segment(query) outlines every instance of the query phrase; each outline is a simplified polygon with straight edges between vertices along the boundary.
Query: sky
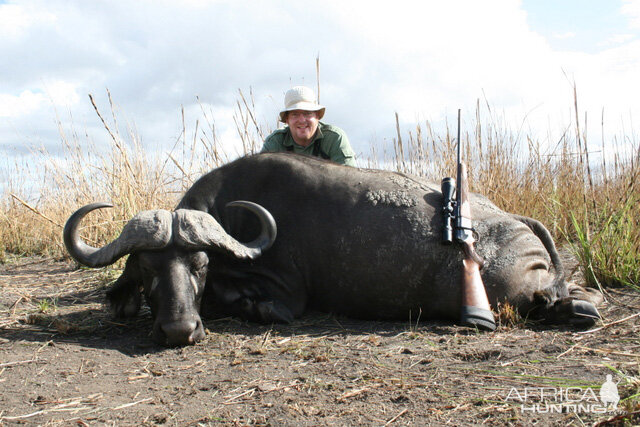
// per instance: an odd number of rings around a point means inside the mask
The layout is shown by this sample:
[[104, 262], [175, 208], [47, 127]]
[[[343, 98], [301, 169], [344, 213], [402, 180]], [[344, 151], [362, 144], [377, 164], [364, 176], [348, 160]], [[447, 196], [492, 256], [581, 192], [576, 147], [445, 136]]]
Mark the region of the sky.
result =
[[574, 83], [577, 88], [581, 117], [587, 112], [598, 136], [603, 111], [609, 133], [624, 128], [628, 135], [640, 113], [640, 0], [438, 0], [378, 2], [364, 1], [209, 0], [133, 1], [36, 0], [0, 1], [0, 155], [5, 159], [25, 155], [40, 145], [53, 154], [61, 151], [59, 128], [70, 129], [100, 145], [109, 139], [88, 98], [91, 93], [104, 115], [111, 113], [106, 91], [110, 91], [119, 121], [135, 128], [147, 150], [168, 151], [182, 132], [182, 107], [187, 127], [202, 119], [202, 109], [211, 113], [222, 144], [238, 144], [233, 115], [239, 90], [253, 93], [258, 121], [274, 128], [286, 89], [301, 83], [316, 88], [316, 57], [320, 63], [320, 102], [327, 107], [324, 121], [345, 129], [357, 154], [365, 156], [372, 145], [395, 138], [395, 112], [404, 130], [412, 130], [416, 122], [453, 123], [457, 109], [462, 108], [464, 123], [472, 123], [477, 100], [510, 123], [547, 136], [571, 125]]

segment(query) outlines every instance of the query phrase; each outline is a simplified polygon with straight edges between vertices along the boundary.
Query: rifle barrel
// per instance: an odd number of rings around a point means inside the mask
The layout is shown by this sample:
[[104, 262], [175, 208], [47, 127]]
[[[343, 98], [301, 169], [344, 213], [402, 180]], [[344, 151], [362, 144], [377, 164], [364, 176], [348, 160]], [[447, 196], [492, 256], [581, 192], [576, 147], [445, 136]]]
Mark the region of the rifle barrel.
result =
[[[456, 194], [457, 209], [459, 210], [462, 203], [460, 187], [466, 177], [461, 176], [461, 163], [462, 165], [461, 156], [460, 129], [460, 121], [461, 109], [458, 109], [457, 128], [457, 136], [456, 140], [457, 144], [457, 160], [456, 183], [457, 183]], [[456, 216], [460, 216], [459, 211]]]
[[457, 124], [457, 139], [456, 137], [457, 145], [457, 164], [461, 164], [461, 150], [460, 133], [461, 109], [458, 109]]

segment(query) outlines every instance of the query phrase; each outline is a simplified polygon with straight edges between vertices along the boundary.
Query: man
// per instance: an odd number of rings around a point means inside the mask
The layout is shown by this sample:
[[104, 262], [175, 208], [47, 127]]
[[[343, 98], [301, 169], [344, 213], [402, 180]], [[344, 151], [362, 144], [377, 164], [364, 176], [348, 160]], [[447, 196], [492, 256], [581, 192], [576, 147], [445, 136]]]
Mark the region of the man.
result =
[[313, 90], [303, 86], [296, 86], [285, 93], [285, 108], [280, 113], [280, 121], [289, 126], [277, 130], [267, 137], [262, 148], [261, 152], [270, 152], [287, 151], [315, 156], [331, 160], [337, 163], [355, 167], [355, 154], [345, 133], [339, 128], [320, 122], [320, 119], [324, 116], [325, 108], [317, 103]]

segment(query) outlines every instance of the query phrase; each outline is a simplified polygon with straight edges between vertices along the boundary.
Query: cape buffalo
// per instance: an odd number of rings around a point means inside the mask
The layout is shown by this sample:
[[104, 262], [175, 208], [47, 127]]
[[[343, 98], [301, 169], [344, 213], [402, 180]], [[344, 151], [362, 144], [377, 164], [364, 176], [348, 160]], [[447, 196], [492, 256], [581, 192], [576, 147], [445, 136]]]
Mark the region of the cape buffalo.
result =
[[[204, 339], [204, 329], [199, 315], [202, 301], [219, 312], [258, 322], [289, 322], [301, 315], [307, 307], [364, 319], [407, 319], [410, 313], [433, 319], [455, 319], [459, 316], [462, 251], [456, 246], [442, 246], [442, 195], [438, 186], [418, 177], [399, 173], [342, 166], [314, 158], [285, 153], [267, 153], [240, 158], [203, 176], [187, 191], [174, 212], [162, 210], [142, 212], [127, 223], [118, 239], [99, 249], [87, 245], [77, 236], [81, 219], [91, 210], [110, 205], [101, 203], [85, 206], [68, 218], [64, 233], [65, 244], [73, 259], [92, 268], [110, 264], [130, 253], [123, 273], [106, 294], [115, 316], [128, 317], [137, 314], [144, 294], [154, 317], [153, 338], [162, 345], [185, 345]], [[479, 240], [476, 250], [485, 260], [482, 276], [491, 305], [506, 301], [524, 314], [592, 320], [598, 316], [592, 303], [596, 294], [565, 281], [561, 262], [548, 230], [537, 221], [503, 212], [483, 196], [473, 194], [471, 204]]]

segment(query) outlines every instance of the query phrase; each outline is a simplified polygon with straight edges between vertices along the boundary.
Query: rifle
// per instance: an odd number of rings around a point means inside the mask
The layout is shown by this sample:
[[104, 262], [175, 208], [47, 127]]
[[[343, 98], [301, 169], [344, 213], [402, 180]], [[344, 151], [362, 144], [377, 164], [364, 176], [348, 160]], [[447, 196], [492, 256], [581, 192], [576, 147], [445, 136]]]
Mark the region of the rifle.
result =
[[477, 240], [477, 234], [473, 227], [469, 196], [466, 164], [461, 161], [460, 122], [460, 108], [458, 114], [457, 145], [457, 181], [450, 177], [444, 178], [441, 183], [441, 190], [444, 198], [443, 209], [444, 226], [443, 233], [443, 244], [450, 244], [454, 241], [461, 245], [464, 255], [463, 263], [461, 324], [486, 330], [495, 330], [496, 326], [493, 314], [490, 307], [484, 285], [480, 274], [484, 261], [475, 251], [474, 244]]

